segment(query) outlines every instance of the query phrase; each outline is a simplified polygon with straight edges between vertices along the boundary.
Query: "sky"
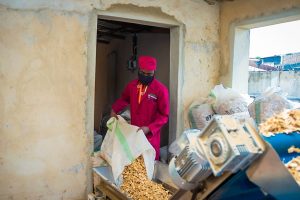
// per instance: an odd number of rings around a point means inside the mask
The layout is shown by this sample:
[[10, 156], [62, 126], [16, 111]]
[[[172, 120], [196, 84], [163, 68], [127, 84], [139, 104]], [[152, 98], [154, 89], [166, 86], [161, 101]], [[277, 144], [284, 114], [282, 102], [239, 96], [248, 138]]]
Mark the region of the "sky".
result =
[[290, 53], [300, 52], [300, 20], [296, 21], [285, 23], [269, 26], [259, 28], [251, 29], [250, 32], [250, 50], [249, 54], [250, 58], [260, 57], [264, 57], [283, 54]]

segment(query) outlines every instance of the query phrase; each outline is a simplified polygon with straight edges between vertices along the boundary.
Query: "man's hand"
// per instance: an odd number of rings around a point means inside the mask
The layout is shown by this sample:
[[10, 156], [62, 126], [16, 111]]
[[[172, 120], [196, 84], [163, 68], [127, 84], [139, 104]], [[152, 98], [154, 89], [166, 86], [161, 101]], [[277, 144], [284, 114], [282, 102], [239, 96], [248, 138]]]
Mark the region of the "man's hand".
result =
[[115, 113], [113, 109], [111, 109], [111, 113], [110, 116], [112, 117], [116, 117], [114, 118], [118, 119], [118, 117], [116, 113]]
[[138, 132], [140, 130], [142, 130], [146, 136], [150, 131], [149, 127], [143, 126], [144, 127], [140, 127], [137, 131]]

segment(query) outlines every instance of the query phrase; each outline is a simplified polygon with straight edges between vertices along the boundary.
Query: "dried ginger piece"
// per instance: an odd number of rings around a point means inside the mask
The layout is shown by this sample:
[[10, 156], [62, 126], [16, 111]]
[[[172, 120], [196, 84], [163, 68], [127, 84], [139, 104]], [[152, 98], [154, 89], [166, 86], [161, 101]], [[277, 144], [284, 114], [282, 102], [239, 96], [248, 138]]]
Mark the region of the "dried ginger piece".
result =
[[292, 146], [288, 149], [288, 153], [294, 153], [292, 152], [300, 153], [300, 148], [293, 146]]
[[290, 121], [290, 125], [295, 127], [300, 128], [300, 110], [291, 110], [289, 113], [290, 119], [291, 117]]
[[289, 133], [297, 131], [300, 131], [300, 110], [289, 110], [291, 111], [286, 111], [276, 115], [266, 120], [264, 123], [260, 124], [259, 129], [262, 134], [267, 137], [274, 136], [275, 134], [282, 133]]
[[295, 158], [294, 158], [289, 162], [286, 164], [285, 165], [288, 169], [288, 170], [292, 175], [295, 179], [298, 184], [300, 185], [300, 156], [299, 156]]
[[125, 168], [122, 174], [123, 178], [123, 183], [121, 186], [121, 191], [126, 193], [128, 196], [134, 200], [165, 200], [170, 199], [171, 195], [168, 190], [167, 190], [160, 184], [154, 182], [148, 179], [146, 170], [143, 157], [139, 156], [133, 163], [125, 167]]

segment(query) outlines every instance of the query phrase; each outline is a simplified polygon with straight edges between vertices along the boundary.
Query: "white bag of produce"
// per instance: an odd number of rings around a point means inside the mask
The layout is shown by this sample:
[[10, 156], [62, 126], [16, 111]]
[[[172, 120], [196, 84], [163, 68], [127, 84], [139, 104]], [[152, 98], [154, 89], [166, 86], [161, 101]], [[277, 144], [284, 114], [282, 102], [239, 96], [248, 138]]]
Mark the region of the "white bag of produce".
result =
[[209, 96], [212, 100], [214, 102], [213, 105], [213, 110], [214, 110], [216, 114], [223, 115], [230, 115], [236, 113], [247, 112], [248, 110], [248, 99], [244, 98], [241, 94], [231, 88], [224, 88], [222, 84], [220, 85], [216, 85], [212, 91], [211, 92]]
[[101, 147], [101, 155], [108, 163], [111, 166], [112, 170], [113, 177], [117, 186], [120, 186], [122, 183], [122, 179], [121, 175], [125, 167], [126, 166], [132, 163], [135, 159], [141, 155], [143, 156], [148, 177], [151, 181], [153, 175], [154, 169], [155, 155], [155, 151], [151, 144], [148, 141], [143, 131], [141, 130], [137, 131], [139, 127], [128, 124], [120, 115], [117, 119], [113, 117], [108, 120], [107, 124], [108, 130]]
[[288, 109], [292, 108], [292, 104], [290, 102], [286, 97], [286, 94], [283, 93], [280, 88], [268, 88], [268, 89], [253, 101], [248, 107], [249, 112], [251, 117], [254, 119], [257, 124], [258, 125], [274, 115], [282, 112], [286, 109]]
[[189, 113], [188, 113], [190, 128], [195, 129], [202, 129], [210, 122], [213, 117], [214, 113], [215, 114], [212, 108], [212, 105], [205, 100], [201, 101], [197, 101], [191, 104], [189, 108]]

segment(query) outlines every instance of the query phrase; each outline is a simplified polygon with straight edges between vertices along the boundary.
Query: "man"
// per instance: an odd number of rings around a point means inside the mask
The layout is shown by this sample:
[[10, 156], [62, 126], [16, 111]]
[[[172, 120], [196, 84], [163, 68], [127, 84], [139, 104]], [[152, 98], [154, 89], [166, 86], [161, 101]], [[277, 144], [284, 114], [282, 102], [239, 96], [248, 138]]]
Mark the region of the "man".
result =
[[150, 143], [154, 148], [156, 152], [156, 160], [160, 159], [159, 158], [160, 142], [160, 134], [162, 126], [167, 123], [168, 119], [169, 111], [169, 98], [168, 89], [161, 83], [155, 79], [156, 59], [152, 57], [148, 56], [141, 56], [138, 61], [139, 69], [138, 74], [138, 78], [128, 83], [120, 98], [112, 105], [111, 116], [114, 116], [130, 104], [131, 120], [131, 124], [140, 127], [139, 130], [142, 130]]

